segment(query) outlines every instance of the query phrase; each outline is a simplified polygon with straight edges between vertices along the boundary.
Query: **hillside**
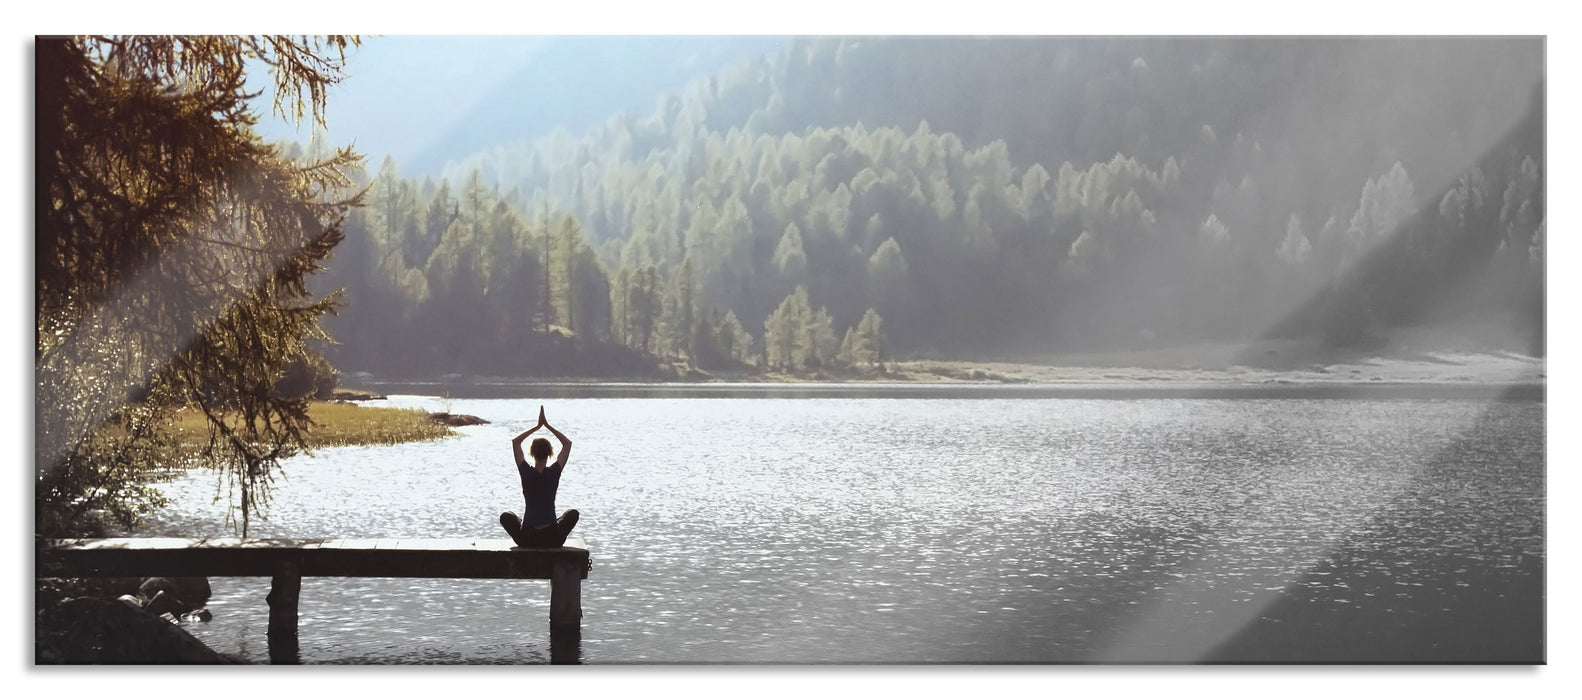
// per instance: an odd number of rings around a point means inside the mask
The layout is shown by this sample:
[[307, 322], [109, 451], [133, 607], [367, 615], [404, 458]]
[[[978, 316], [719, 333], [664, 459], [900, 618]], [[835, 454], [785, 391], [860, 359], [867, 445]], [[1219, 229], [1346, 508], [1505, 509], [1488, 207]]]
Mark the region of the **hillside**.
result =
[[[1380, 39], [1053, 39], [799, 38], [777, 57], [734, 64], [644, 114], [620, 113], [586, 132], [502, 144], [451, 162], [443, 179], [411, 179], [390, 159], [372, 176], [371, 205], [350, 231], [334, 281], [348, 288], [349, 307], [332, 358], [339, 366], [376, 369], [393, 339], [423, 337], [431, 347], [403, 358], [403, 371], [475, 371], [505, 353], [546, 352], [550, 325], [575, 348], [621, 348], [631, 356], [585, 368], [590, 374], [674, 359], [700, 366], [760, 365], [792, 371], [910, 357], [978, 358], [1017, 354], [1084, 353], [1282, 338], [1317, 338], [1332, 347], [1366, 347], [1390, 328], [1478, 320], [1503, 322], [1529, 353], [1542, 353], [1544, 173], [1542, 44], [1534, 40]], [[532, 374], [535, 360], [524, 360], [502, 369]], [[442, 347], [446, 338], [464, 339], [467, 349]]]

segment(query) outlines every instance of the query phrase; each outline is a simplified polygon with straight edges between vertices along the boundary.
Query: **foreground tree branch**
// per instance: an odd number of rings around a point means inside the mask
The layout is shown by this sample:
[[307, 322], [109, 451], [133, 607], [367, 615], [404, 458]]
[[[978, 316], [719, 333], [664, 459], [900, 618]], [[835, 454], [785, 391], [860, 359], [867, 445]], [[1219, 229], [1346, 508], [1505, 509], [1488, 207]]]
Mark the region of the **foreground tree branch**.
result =
[[313, 163], [295, 163], [258, 138], [243, 69], [250, 58], [269, 66], [275, 80], [275, 111], [323, 123], [326, 89], [340, 80], [350, 37], [96, 37], [38, 38], [35, 179], [37, 532], [41, 537], [95, 532], [107, 518], [129, 526], [159, 499], [145, 484], [150, 471], [169, 464], [171, 439], [163, 433], [171, 412], [186, 405], [201, 408], [211, 435], [200, 461], [219, 470], [232, 499], [240, 499], [240, 527], [244, 537], [281, 459], [304, 447], [307, 396], [286, 396], [276, 389], [287, 368], [310, 357], [309, 340], [325, 338], [318, 319], [335, 308], [335, 295], [314, 300], [305, 283], [340, 243], [346, 212], [364, 199], [347, 174], [361, 159], [348, 148]]

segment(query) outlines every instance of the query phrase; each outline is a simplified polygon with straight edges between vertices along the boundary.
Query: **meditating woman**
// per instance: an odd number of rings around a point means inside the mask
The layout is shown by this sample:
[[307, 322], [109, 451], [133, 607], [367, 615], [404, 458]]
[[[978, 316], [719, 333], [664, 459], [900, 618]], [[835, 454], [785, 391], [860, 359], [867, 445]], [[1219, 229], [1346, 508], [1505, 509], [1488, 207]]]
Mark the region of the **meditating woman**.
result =
[[[565, 435], [547, 423], [544, 410], [541, 406], [538, 424], [512, 439], [513, 451], [526, 503], [523, 517], [519, 518], [509, 510], [500, 514], [500, 523], [519, 547], [561, 547], [579, 519], [579, 512], [572, 508], [556, 519], [554, 501], [562, 471], [569, 457], [571, 442]], [[521, 445], [524, 440], [540, 428], [546, 428], [559, 440], [561, 447], [552, 464], [548, 461], [554, 452], [550, 442], [542, 437], [534, 439], [529, 449], [533, 461], [530, 465], [524, 457]]]

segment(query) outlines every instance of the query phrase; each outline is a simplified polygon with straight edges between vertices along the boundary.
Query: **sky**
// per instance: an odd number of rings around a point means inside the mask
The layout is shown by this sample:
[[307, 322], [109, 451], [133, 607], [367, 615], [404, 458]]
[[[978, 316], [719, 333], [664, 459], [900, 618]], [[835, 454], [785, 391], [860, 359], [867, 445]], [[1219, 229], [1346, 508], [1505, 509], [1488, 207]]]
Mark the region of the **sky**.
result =
[[[404, 174], [435, 174], [447, 162], [507, 142], [546, 133], [561, 125], [576, 135], [620, 112], [648, 115], [664, 92], [679, 92], [694, 79], [717, 73], [720, 67], [735, 60], [775, 54], [787, 41], [776, 37], [641, 37], [423, 36], [368, 36], [348, 54], [345, 79], [328, 93], [326, 118], [330, 142], [337, 146], [352, 145], [364, 155], [370, 169], [377, 169], [388, 153]], [[272, 80], [262, 64], [248, 73], [250, 90], [262, 90], [260, 131], [267, 140], [310, 141], [314, 124], [284, 120], [271, 112]]]
[[[542, 51], [548, 40], [542, 37], [482, 36], [386, 36], [367, 38], [347, 55], [346, 79], [329, 91], [326, 115], [331, 142], [339, 146], [353, 143], [375, 169], [387, 152], [399, 162], [409, 161], [451, 128]], [[260, 123], [260, 131], [266, 139], [293, 139], [305, 143], [311, 138], [312, 121], [295, 124], [268, 111]], [[264, 71], [249, 72], [250, 89], [268, 90], [272, 83]]]

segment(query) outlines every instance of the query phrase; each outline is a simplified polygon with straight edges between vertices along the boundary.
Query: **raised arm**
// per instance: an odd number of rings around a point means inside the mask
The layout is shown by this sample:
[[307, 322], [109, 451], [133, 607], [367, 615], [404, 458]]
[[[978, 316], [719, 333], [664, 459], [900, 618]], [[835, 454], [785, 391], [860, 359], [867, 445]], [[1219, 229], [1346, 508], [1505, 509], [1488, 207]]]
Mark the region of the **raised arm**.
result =
[[547, 429], [559, 440], [561, 447], [557, 454], [556, 462], [556, 466], [563, 468], [567, 461], [572, 443], [565, 435], [551, 425], [546, 422], [542, 425]]

